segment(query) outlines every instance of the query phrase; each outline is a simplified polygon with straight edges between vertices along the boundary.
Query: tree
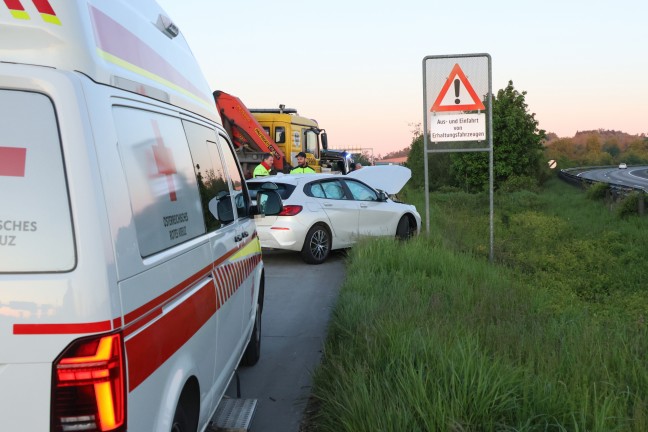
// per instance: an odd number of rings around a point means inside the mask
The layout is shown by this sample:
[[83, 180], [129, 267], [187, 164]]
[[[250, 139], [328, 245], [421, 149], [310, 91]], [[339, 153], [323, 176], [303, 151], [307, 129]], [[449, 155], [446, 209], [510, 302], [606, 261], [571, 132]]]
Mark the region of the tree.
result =
[[[506, 88], [498, 91], [497, 95], [493, 102], [493, 116], [494, 180], [496, 187], [511, 177], [532, 177], [539, 181], [542, 177], [543, 169], [543, 148], [542, 143], [545, 138], [545, 131], [538, 128], [539, 124], [534, 113], [529, 113], [525, 99], [526, 91], [518, 92], [510, 80]], [[471, 190], [482, 190], [488, 188], [488, 154], [484, 152], [465, 153], [453, 154], [453, 162], [452, 167], [457, 183]]]
[[[432, 153], [427, 155], [428, 161], [428, 172], [429, 190], [435, 190], [442, 186], [451, 184], [452, 180], [452, 176], [450, 172], [451, 161], [449, 153]], [[412, 170], [412, 178], [410, 181], [412, 186], [418, 188], [422, 188], [425, 186], [424, 169], [424, 139], [422, 134], [415, 134], [409, 150], [406, 166]]]
[[371, 154], [367, 151], [363, 151], [362, 153], [353, 153], [352, 156], [355, 163], [359, 163], [364, 166], [368, 166], [372, 165], [373, 161], [373, 158]]

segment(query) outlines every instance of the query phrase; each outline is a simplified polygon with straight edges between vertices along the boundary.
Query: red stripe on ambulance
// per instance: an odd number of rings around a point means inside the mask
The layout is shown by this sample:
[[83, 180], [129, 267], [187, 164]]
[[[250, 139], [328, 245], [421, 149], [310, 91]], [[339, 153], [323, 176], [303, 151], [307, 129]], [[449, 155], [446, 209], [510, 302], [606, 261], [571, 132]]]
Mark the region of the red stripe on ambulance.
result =
[[[133, 390], [152, 374], [199, 330], [238, 289], [244, 279], [250, 276], [261, 259], [261, 254], [257, 253], [235, 263], [222, 265], [224, 261], [238, 251], [234, 249], [213, 264], [216, 268], [212, 270], [212, 265], [208, 266], [160, 296], [124, 316], [124, 336], [135, 335], [125, 341], [128, 360], [129, 391]], [[116, 319], [92, 323], [28, 324], [13, 324], [13, 334], [20, 335], [86, 334], [108, 332], [122, 325], [121, 317]], [[189, 289], [211, 273], [214, 278], [167, 313], [163, 313], [163, 307], [184, 291]], [[237, 270], [245, 268], [245, 274], [237, 275]], [[252, 241], [257, 236], [253, 235], [248, 241]]]
[[19, 0], [4, 0], [4, 2], [8, 9], [12, 10], [21, 11], [25, 11], [24, 7], [23, 6]]
[[126, 349], [128, 360], [129, 391], [132, 391], [156, 370], [197, 332], [214, 314], [217, 308], [217, 303], [214, 284], [210, 282], [204, 286], [190, 297], [186, 299], [175, 308], [164, 315], [151, 326], [126, 341]]
[[4, 147], [0, 147], [0, 176], [7, 176], [24, 177], [25, 173], [26, 159], [27, 148]]
[[72, 334], [82, 334], [107, 332], [112, 330], [112, 322], [108, 320], [94, 323], [72, 323], [50, 324], [14, 324], [13, 329], [13, 334], [18, 335], [37, 335]]
[[[61, 25], [61, 23], [56, 13], [48, 0], [32, 0], [32, 2], [44, 21], [52, 24]], [[20, 0], [4, 0], [4, 3], [11, 12], [13, 17], [17, 19], [30, 20], [31, 18], [29, 14], [25, 9]]]
[[212, 265], [206, 267], [173, 288], [167, 291], [162, 295], [154, 299], [125, 315], [124, 320], [125, 324], [128, 325], [154, 311], [175, 296], [196, 282], [201, 278], [205, 277], [211, 270]]
[[53, 16], [57, 16], [55, 12], [51, 6], [48, 0], [32, 0], [34, 5], [38, 11], [39, 13]]

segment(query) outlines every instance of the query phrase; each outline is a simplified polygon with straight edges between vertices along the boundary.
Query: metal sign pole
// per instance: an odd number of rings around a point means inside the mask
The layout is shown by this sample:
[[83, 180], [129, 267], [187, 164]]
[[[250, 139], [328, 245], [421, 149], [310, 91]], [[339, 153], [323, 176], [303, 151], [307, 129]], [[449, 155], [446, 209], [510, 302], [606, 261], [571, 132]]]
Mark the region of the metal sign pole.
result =
[[426, 63], [424, 58], [423, 65], [423, 105], [424, 119], [423, 121], [424, 125], [423, 129], [424, 141], [423, 155], [424, 161], [424, 188], [426, 215], [426, 236], [429, 237], [430, 231], [430, 221], [429, 198], [429, 189], [428, 166], [428, 140], [427, 110], [426, 72]]
[[[424, 165], [426, 220], [426, 231], [429, 236], [430, 220], [428, 153], [469, 152], [489, 152], [489, 222], [490, 236], [489, 261], [494, 262], [494, 185], [492, 115], [492, 69], [490, 54], [460, 54], [458, 55], [426, 56], [423, 60]], [[433, 149], [429, 149], [428, 142], [431, 138], [435, 140]], [[428, 105], [428, 95], [435, 99], [432, 106]], [[427, 123], [430, 112], [432, 116], [430, 124]], [[485, 141], [487, 146], [483, 147]]]

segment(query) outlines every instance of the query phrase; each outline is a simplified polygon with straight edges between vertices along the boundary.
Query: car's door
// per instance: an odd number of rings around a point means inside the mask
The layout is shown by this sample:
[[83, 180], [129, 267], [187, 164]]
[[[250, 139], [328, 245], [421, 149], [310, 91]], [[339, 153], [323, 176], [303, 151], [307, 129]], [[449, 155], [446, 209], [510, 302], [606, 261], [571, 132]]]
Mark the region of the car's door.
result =
[[341, 180], [335, 178], [309, 183], [309, 193], [325, 212], [331, 223], [331, 227], [335, 240], [340, 247], [344, 245], [349, 245], [356, 241], [358, 235], [359, 213], [359, 202], [351, 200]]
[[354, 201], [356, 201], [359, 207], [359, 224], [358, 231], [360, 236], [379, 236], [395, 234], [398, 215], [391, 202], [381, 201], [376, 191], [368, 186], [358, 181], [350, 179], [345, 179], [344, 182], [348, 189]]

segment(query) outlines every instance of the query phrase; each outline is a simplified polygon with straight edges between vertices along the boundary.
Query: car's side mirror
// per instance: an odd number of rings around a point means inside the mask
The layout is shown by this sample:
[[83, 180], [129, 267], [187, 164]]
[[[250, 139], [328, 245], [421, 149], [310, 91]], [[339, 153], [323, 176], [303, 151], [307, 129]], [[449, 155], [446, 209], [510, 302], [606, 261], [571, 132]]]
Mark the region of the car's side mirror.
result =
[[388, 200], [389, 196], [386, 192], [382, 190], [378, 190], [378, 201], [381, 202], [385, 202]]
[[277, 215], [283, 210], [283, 203], [279, 193], [274, 190], [261, 189], [257, 191], [256, 200], [256, 210], [255, 214], [264, 215], [270, 216]]

